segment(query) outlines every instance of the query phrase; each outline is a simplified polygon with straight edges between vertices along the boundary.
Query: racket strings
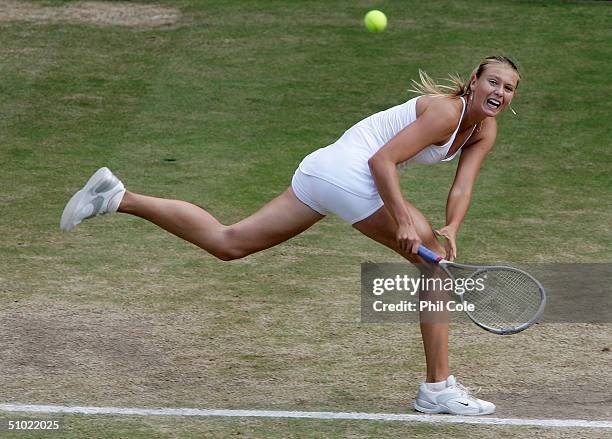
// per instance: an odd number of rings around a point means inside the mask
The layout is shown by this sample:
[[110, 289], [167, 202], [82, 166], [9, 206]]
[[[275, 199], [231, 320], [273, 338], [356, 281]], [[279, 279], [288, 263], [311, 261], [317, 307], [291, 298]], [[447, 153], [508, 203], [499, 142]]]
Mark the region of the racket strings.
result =
[[[477, 273], [473, 277], [476, 286], [464, 295], [465, 301], [474, 305], [474, 310], [468, 313], [474, 320], [492, 328], [503, 330], [515, 328], [531, 321], [538, 313], [542, 299], [540, 287], [531, 277], [519, 271], [504, 269], [488, 269]], [[477, 287], [482, 284], [482, 288]]]

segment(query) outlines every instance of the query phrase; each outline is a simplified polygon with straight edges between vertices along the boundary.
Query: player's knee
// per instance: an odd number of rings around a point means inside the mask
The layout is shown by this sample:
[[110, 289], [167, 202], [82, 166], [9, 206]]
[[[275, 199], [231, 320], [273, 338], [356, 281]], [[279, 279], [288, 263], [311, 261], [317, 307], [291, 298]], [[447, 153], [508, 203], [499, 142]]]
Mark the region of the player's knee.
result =
[[445, 250], [440, 242], [433, 234], [432, 235], [423, 240], [423, 245], [427, 247], [429, 249], [440, 255], [444, 256], [445, 252]]
[[246, 253], [233, 250], [229, 249], [223, 249], [225, 250], [215, 251], [213, 254], [214, 256], [223, 261], [231, 261], [243, 258], [247, 255]]
[[[446, 277], [444, 270], [436, 264], [426, 262], [423, 264], [419, 264], [419, 269], [421, 273], [427, 277], [431, 277], [435, 278], [442, 277]], [[433, 232], [429, 235], [424, 237], [422, 242], [424, 246], [436, 253], [442, 256], [446, 255], [443, 247], [436, 237]]]
[[243, 258], [249, 255], [250, 253], [241, 248], [237, 248], [226, 246], [228, 247], [221, 247], [211, 252], [212, 255], [223, 261], [231, 261]]
[[215, 250], [210, 252], [219, 259], [225, 261], [230, 261], [243, 258], [250, 253], [244, 248], [244, 245], [241, 241], [237, 231], [230, 226], [229, 227], [225, 227], [221, 233], [221, 238]]
[[210, 252], [214, 256], [223, 261], [231, 261], [243, 258], [250, 253], [240, 248], [235, 248], [227, 246], [227, 247], [223, 246], [216, 249]]

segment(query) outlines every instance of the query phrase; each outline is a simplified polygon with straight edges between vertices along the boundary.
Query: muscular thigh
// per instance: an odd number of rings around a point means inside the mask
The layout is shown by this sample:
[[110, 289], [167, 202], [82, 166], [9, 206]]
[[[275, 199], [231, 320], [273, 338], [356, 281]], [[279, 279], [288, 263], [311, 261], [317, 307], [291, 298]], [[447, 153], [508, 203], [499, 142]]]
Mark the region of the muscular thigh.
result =
[[239, 222], [225, 228], [225, 243], [242, 256], [274, 246], [295, 236], [308, 228], [324, 217], [300, 201], [294, 194], [292, 188], [288, 189], [250, 216]]
[[[352, 225], [353, 227], [372, 239], [392, 249], [412, 262], [419, 263], [423, 262], [420, 257], [400, 250], [397, 244], [396, 237], [397, 224], [385, 206], [382, 206], [379, 210], [369, 217]], [[410, 204], [406, 203], [408, 209], [415, 224], [416, 230], [424, 245], [439, 253], [444, 254], [444, 249], [437, 239], [430, 225], [425, 217], [420, 211]]]

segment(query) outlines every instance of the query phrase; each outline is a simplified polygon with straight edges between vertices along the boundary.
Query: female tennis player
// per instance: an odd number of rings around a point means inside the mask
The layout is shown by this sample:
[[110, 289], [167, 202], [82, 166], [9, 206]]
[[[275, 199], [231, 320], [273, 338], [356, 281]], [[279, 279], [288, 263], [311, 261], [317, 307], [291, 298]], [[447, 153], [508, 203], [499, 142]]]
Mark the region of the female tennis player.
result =
[[[421, 243], [452, 261], [457, 255], [456, 235], [469, 207], [473, 187], [482, 163], [494, 144], [497, 132], [496, 117], [511, 103], [520, 79], [518, 69], [511, 60], [503, 56], [492, 56], [484, 59], [474, 70], [468, 83], [455, 76], [450, 76], [451, 86], [439, 86], [421, 71], [416, 90], [419, 96], [397, 106], [367, 117], [349, 129], [334, 143], [311, 153], [300, 164], [293, 177], [290, 187], [251, 216], [232, 225], [223, 225], [208, 212], [189, 202], [151, 197], [126, 191], [121, 181], [106, 168], [100, 168], [70, 200], [63, 211], [60, 226], [63, 231], [71, 231], [83, 220], [107, 213], [120, 212], [141, 217], [177, 236], [198, 246], [220, 259], [230, 261], [279, 244], [301, 233], [331, 213], [336, 214], [365, 235], [397, 252], [413, 263], [425, 263], [416, 253]], [[421, 330], [427, 366], [426, 382], [421, 383], [415, 403], [416, 410], [427, 413], [448, 413], [462, 415], [480, 415], [493, 413], [496, 405], [474, 397], [450, 375], [448, 356], [448, 323], [425, 322], [421, 317]], [[413, 163], [434, 164], [451, 160], [461, 153], [455, 177], [447, 199], [445, 226], [434, 232], [423, 214], [402, 196], [397, 169]], [[445, 249], [441, 246], [436, 235], [445, 238]]]

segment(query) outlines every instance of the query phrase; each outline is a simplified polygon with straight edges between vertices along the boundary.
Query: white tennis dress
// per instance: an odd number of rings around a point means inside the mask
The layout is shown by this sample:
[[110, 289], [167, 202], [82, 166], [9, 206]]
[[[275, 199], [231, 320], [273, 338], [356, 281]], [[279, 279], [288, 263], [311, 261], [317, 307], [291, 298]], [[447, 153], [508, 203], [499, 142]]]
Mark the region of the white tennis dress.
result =
[[[335, 143], [315, 151], [304, 158], [295, 173], [292, 182], [292, 188], [299, 199], [313, 209], [323, 215], [335, 213], [349, 223], [353, 224], [370, 216], [384, 204], [378, 192], [368, 161], [375, 153], [404, 128], [417, 119], [416, 104], [419, 97], [415, 97], [407, 102], [369, 116], [348, 129]], [[445, 145], [430, 145], [405, 162], [398, 164], [398, 169], [412, 163], [433, 164], [452, 160], [463, 147], [465, 143], [449, 158], [445, 158], [455, 139], [465, 112], [466, 103], [462, 96], [463, 109], [457, 127]]]

